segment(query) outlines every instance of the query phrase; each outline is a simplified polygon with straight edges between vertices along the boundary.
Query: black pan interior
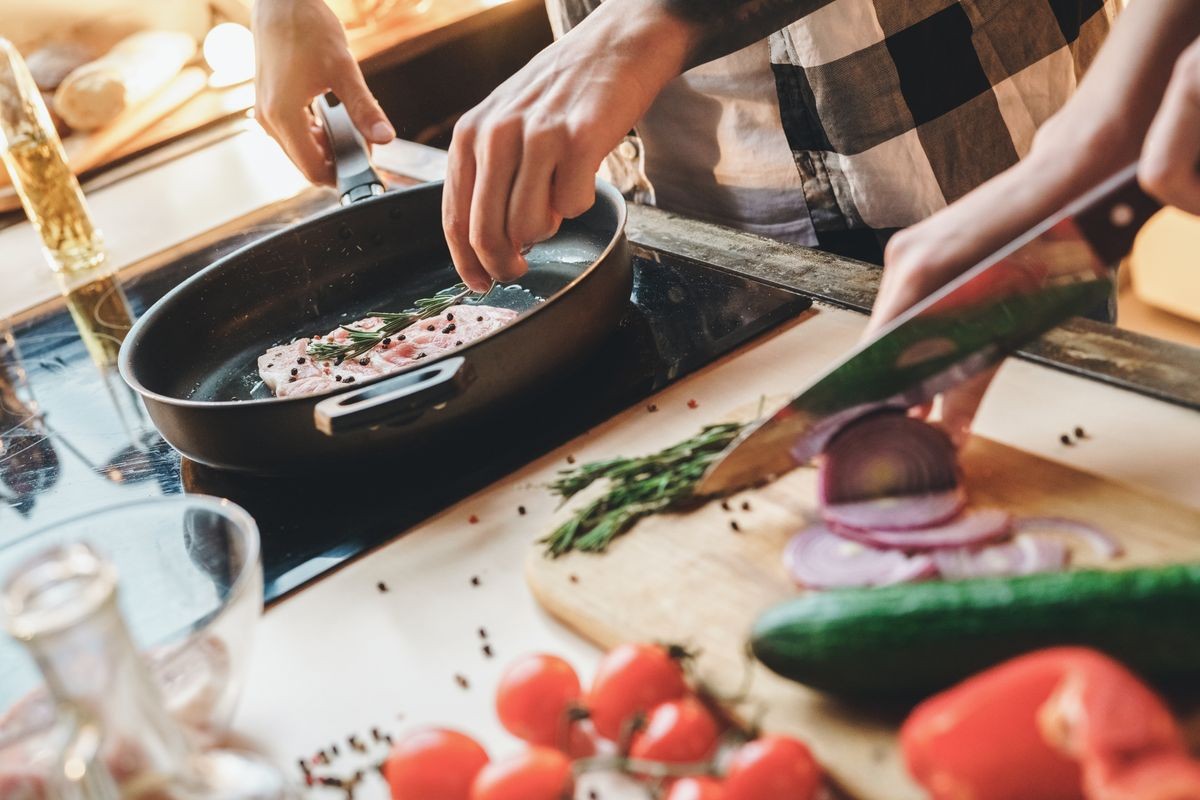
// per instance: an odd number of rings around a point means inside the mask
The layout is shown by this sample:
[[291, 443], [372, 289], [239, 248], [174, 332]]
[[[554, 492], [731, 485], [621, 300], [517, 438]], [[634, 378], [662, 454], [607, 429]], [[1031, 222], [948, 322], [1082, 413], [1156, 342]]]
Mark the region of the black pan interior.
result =
[[[326, 214], [283, 231], [228, 256], [175, 289], [139, 321], [130, 367], [133, 377], [152, 393], [210, 403], [271, 398], [257, 377], [256, 358], [269, 347], [298, 337], [324, 332], [376, 310], [399, 310], [458, 281], [440, 227], [440, 183], [370, 199]], [[565, 221], [558, 235], [536, 246], [529, 255], [531, 270], [516, 286], [498, 287], [486, 302], [524, 311], [553, 296], [595, 262], [616, 234], [617, 214], [610, 203], [599, 202], [585, 216]]]

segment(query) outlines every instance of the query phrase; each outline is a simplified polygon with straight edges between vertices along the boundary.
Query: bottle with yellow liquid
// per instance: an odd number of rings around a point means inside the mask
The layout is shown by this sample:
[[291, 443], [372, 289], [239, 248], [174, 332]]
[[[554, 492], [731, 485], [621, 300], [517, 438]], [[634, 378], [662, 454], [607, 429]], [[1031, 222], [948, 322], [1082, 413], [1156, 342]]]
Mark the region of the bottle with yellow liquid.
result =
[[96, 363], [103, 367], [115, 364], [122, 339], [133, 323], [126, 299], [107, 259], [101, 233], [92, 222], [79, 182], [73, 174], [43, 98], [18, 51], [8, 42], [0, 37], [0, 155], [30, 221], [42, 242], [43, 250], [83, 340]]
[[46, 257], [55, 272], [70, 273], [96, 270], [105, 264], [105, 252], [100, 233], [91, 220], [78, 182], [68, 164], [62, 145], [41, 95], [19, 53], [8, 41], [0, 38], [0, 154], [28, 217], [41, 239]]

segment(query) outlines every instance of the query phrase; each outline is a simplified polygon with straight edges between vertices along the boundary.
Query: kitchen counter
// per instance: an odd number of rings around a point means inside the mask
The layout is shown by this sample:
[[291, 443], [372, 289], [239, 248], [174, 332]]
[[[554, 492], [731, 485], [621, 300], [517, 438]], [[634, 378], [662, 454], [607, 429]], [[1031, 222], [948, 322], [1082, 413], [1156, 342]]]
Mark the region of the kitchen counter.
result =
[[[610, 424], [638, 425], [648, 451], [677, 440], [765, 394], [786, 393], [851, 347], [860, 335], [877, 274], [865, 266], [641, 209], [630, 215], [633, 241], [807, 293], [818, 300], [813, 311], [792, 323], [787, 335], [766, 336], [652, 398], [661, 412], [652, 416], [640, 405], [454, 505], [396, 539], [271, 607], [259, 628], [250, 678], [237, 721], [237, 733], [260, 744], [293, 771], [295, 760], [356, 734], [369, 741], [372, 727], [394, 734], [424, 724], [446, 724], [477, 735], [496, 754], [512, 752], [518, 745], [500, 730], [492, 709], [492, 691], [501, 667], [517, 654], [541, 649], [566, 656], [587, 676], [598, 653], [539, 610], [525, 587], [521, 568], [529, 548], [549, 527], [555, 502], [538, 486], [564, 465], [567, 454], [585, 462]], [[1084, 327], [1082, 338], [1055, 333], [1003, 368], [977, 420], [977, 432], [1009, 445], [1200, 507], [1194, 452], [1200, 451], [1200, 414], [1186, 406], [1199, 400], [1193, 351], [1162, 350], [1156, 344]], [[93, 193], [90, 200], [119, 264], [135, 272], [184, 241], [216, 228], [235, 226], [261, 209], [311, 195], [269, 139], [252, 129], [150, 171], [141, 172]], [[0, 317], [27, 318], [29, 307], [54, 303], [55, 291], [27, 225], [0, 232], [1, 268]], [[1087, 446], [1063, 447], [1058, 435], [1079, 425], [1094, 434]], [[357, 797], [385, 797], [380, 780], [367, 780]], [[478, 629], [485, 628], [495, 657], [483, 654]], [[1062, 355], [1061, 369], [1035, 362]], [[313, 796], [337, 797], [333, 789], [320, 789]]]

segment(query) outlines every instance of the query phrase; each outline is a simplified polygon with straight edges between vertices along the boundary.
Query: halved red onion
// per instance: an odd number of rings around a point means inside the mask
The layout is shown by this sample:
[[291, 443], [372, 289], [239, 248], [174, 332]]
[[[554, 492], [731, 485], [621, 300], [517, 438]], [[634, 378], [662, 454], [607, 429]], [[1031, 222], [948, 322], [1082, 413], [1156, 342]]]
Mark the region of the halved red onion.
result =
[[881, 550], [869, 547], [834, 534], [822, 525], [814, 524], [792, 537], [784, 552], [784, 564], [789, 574], [797, 584], [813, 589], [893, 585], [932, 576], [936, 571], [933, 561], [926, 555], [909, 556], [894, 550]]
[[870, 546], [889, 549], [916, 550], [928, 550], [944, 548], [974, 547], [1008, 537], [1011, 531], [1012, 516], [1001, 509], [986, 508], [967, 512], [939, 525], [929, 527], [900, 530], [862, 529], [834, 525], [832, 529], [835, 533]]
[[941, 576], [950, 580], [955, 580], [991, 576], [1011, 576], [1061, 570], [1069, 563], [1069, 550], [1062, 541], [1029, 534], [1020, 534], [1012, 541], [979, 549], [966, 547], [942, 549], [932, 553], [931, 558]]
[[[938, 428], [894, 410], [884, 410], [857, 419], [847, 425], [829, 441], [822, 454], [819, 473], [819, 492], [821, 503], [827, 506], [886, 498], [929, 494], [955, 489], [959, 484], [956, 450], [948, 436]], [[930, 519], [912, 524], [923, 525], [939, 521]]]
[[1122, 555], [1124, 551], [1120, 542], [1110, 535], [1096, 526], [1082, 521], [1068, 518], [1047, 516], [1019, 518], [1014, 521], [1013, 527], [1016, 532], [1059, 532], [1074, 536], [1088, 543], [1100, 557], [1110, 559]]
[[882, 497], [873, 499], [824, 505], [821, 511], [823, 518], [835, 528], [850, 528], [862, 531], [892, 531], [930, 528], [951, 520], [961, 512], [966, 502], [965, 494], [960, 487], [948, 490], [924, 494]]

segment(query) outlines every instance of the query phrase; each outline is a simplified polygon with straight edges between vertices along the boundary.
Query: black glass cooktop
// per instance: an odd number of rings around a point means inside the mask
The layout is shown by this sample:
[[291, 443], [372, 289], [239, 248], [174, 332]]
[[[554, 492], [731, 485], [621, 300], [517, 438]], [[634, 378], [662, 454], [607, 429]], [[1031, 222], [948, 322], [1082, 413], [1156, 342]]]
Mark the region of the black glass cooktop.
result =
[[[146, 496], [190, 492], [225, 496], [246, 507], [261, 525], [267, 600], [277, 598], [341, 563], [392, 538], [463, 497], [483, 487], [808, 307], [804, 297], [706, 266], [637, 249], [634, 291], [624, 319], [596, 355], [537, 391], [537, 404], [488, 423], [487, 443], [472, 463], [439, 464], [437, 454], [421, 459], [419, 469], [393, 463], [380, 470], [355, 470], [345, 487], [357, 500], [353, 503], [308, 503], [319, 481], [322, 495], [340, 495], [336, 469], [321, 475], [268, 479], [218, 471], [180, 458], [158, 435], [135, 396], [113, 368], [96, 366], [65, 307], [0, 332], [0, 546], [36, 528], [92, 508]], [[122, 281], [135, 315], [174, 285], [225, 253], [276, 228], [282, 223], [258, 226], [160, 268]], [[387, 491], [373, 491], [365, 475], [378, 474]], [[451, 432], [456, 441], [470, 441], [474, 431]]]

